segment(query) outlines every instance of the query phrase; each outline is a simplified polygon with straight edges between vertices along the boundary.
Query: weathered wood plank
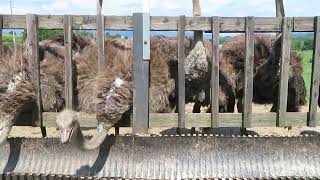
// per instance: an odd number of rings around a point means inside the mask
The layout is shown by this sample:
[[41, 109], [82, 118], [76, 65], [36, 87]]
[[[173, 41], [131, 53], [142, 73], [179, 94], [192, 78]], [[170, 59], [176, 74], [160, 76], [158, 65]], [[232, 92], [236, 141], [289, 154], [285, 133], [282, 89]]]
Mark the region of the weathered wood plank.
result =
[[[200, 1], [198, 0], [193, 0], [193, 15], [194, 17], [198, 17], [201, 16], [201, 12]], [[194, 44], [199, 41], [202, 41], [203, 39], [203, 31], [195, 31], [194, 34]]]
[[252, 119], [252, 109], [253, 89], [253, 75], [254, 55], [254, 21], [253, 17], [247, 17], [246, 20], [246, 32], [245, 36], [246, 48], [246, 53], [244, 74], [245, 74], [244, 85], [244, 89], [243, 110], [243, 124], [242, 124], [244, 128], [249, 128], [253, 125], [251, 125]]
[[[280, 18], [285, 17], [285, 13], [284, 8], [283, 0], [275, 0], [276, 6], [276, 16], [277, 18], [282, 17]], [[279, 33], [276, 35], [278, 36], [281, 34]]]
[[276, 6], [276, 17], [285, 17], [284, 5], [283, 0], [275, 0]]
[[33, 14], [29, 14], [26, 16], [27, 32], [27, 50], [29, 66], [29, 71], [30, 69], [33, 84], [36, 92], [37, 104], [37, 110], [33, 117], [33, 126], [40, 127], [41, 127], [42, 132], [43, 136], [46, 136], [45, 127], [44, 129], [43, 122], [42, 114], [43, 110], [41, 93], [40, 80], [40, 65], [38, 47], [38, 29], [37, 16]]
[[1, 45], [3, 41], [2, 36], [3, 22], [3, 18], [1, 14], [0, 16], [0, 45]]
[[290, 51], [291, 46], [290, 45], [290, 36], [291, 22], [290, 18], [283, 18], [282, 37], [281, 55], [280, 64], [280, 69], [281, 67], [280, 74], [280, 84], [278, 96], [278, 100], [277, 121], [277, 126], [280, 127], [284, 126], [284, 123], [285, 125], [287, 120], [286, 116], [287, 106], [288, 85], [289, 73]]
[[102, 8], [103, 0], [97, 0], [97, 23], [96, 21], [97, 27], [97, 32], [96, 37], [97, 41], [98, 53], [98, 71], [102, 71], [104, 69], [102, 69], [105, 65], [104, 48], [104, 17], [101, 13]]
[[310, 32], [314, 31], [314, 17], [295, 17], [293, 18], [294, 22], [293, 20], [294, 25], [292, 31], [295, 32]]
[[185, 126], [185, 61], [185, 27], [186, 25], [185, 16], [181, 16], [179, 17], [178, 28], [178, 114], [179, 112], [178, 121], [178, 127], [180, 128], [184, 128]]
[[64, 18], [64, 36], [65, 56], [65, 98], [66, 108], [69, 109], [73, 109], [74, 96], [73, 95], [73, 75], [72, 56], [72, 17], [68, 15], [65, 15]]
[[317, 111], [319, 94], [319, 90], [320, 70], [320, 21], [320, 17], [316, 17], [315, 20], [315, 24], [314, 43], [313, 59], [312, 72], [312, 79], [309, 106], [309, 113], [308, 126], [312, 127], [316, 127], [317, 123]]
[[[178, 113], [157, 113], [155, 114], [151, 113], [150, 116], [149, 127], [153, 128], [154, 127], [178, 127]], [[204, 113], [186, 113], [186, 127], [211, 127], [211, 115]], [[276, 113], [253, 113], [252, 122], [252, 127], [276, 127]], [[242, 127], [242, 113], [220, 113], [219, 117], [220, 119], [220, 127]], [[304, 112], [287, 112], [286, 115], [287, 120], [284, 126], [293, 127], [297, 127], [306, 126], [307, 124], [308, 113]], [[97, 127], [97, 122], [95, 114], [88, 114], [80, 112], [79, 119], [81, 127]], [[51, 112], [45, 112], [43, 114], [45, 126], [50, 127], [56, 127], [56, 123], [55, 121], [57, 113]], [[318, 111], [317, 116], [318, 118], [320, 114]]]
[[220, 123], [219, 118], [219, 34], [220, 30], [219, 21], [219, 17], [212, 17], [212, 63], [211, 82], [211, 108], [212, 106], [211, 113], [211, 127], [219, 127]]
[[[105, 16], [105, 30], [133, 30], [133, 16]], [[281, 32], [282, 18], [268, 17], [255, 17], [255, 32]], [[177, 31], [178, 29], [177, 22], [178, 24], [178, 17], [160, 16], [151, 16], [151, 30], [158, 31]], [[220, 28], [221, 32], [245, 32], [245, 17], [220, 17]], [[186, 31], [194, 31], [198, 30], [207, 31], [211, 31], [211, 17], [186, 17]], [[63, 16], [59, 15], [38, 15], [39, 24], [38, 28], [47, 29], [63, 29]], [[314, 17], [293, 17], [293, 26], [290, 31], [297, 32], [310, 32], [314, 31]], [[73, 15], [73, 29], [96, 29], [96, 16], [84, 15]], [[3, 29], [15, 28], [22, 29], [26, 27], [25, 19], [26, 15], [3, 15]]]
[[133, 71], [134, 79], [133, 114], [133, 134], [142, 133], [148, 133], [149, 117], [149, 59], [144, 59], [145, 50], [149, 52], [148, 46], [145, 46], [145, 40], [148, 44], [151, 41], [144, 38], [148, 38], [150, 39], [150, 35], [145, 34], [148, 30], [149, 24], [148, 20], [149, 18], [149, 14], [138, 13], [134, 13], [134, 35], [133, 39], [134, 55]]

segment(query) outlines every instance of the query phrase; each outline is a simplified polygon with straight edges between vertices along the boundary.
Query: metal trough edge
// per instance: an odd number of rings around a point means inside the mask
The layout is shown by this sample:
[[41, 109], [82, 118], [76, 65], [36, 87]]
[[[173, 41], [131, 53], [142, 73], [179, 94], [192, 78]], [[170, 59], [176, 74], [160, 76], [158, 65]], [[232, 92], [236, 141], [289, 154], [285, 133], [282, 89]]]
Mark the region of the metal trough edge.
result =
[[230, 178], [242, 179], [261, 178], [265, 179], [284, 178], [296, 179], [305, 178], [315, 178], [320, 177], [320, 136], [274, 137], [255, 137], [191, 136], [162, 136], [148, 137], [126, 136], [109, 136], [99, 150], [89, 151], [84, 151], [67, 144], [61, 144], [57, 138], [10, 138], [6, 144], [0, 146], [0, 174], [0, 180], [19, 174], [30, 179], [44, 179], [53, 176], [58, 178], [62, 177], [79, 178], [90, 177], [94, 179], [108, 177], [112, 179], [177, 179], [210, 178]]

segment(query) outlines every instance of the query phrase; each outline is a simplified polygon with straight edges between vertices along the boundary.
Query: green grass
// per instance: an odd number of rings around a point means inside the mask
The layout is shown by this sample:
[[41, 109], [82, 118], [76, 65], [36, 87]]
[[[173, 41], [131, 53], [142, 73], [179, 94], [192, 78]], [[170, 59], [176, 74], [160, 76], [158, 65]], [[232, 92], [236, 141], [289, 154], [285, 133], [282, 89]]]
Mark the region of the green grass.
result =
[[312, 57], [313, 51], [311, 50], [307, 50], [309, 51], [297, 51], [297, 53], [301, 55], [303, 58], [303, 76], [307, 90], [307, 96], [306, 100], [309, 101], [310, 91], [311, 83], [312, 65]]
[[[13, 43], [13, 35], [11, 34], [2, 34], [3, 42], [4, 45], [12, 45]], [[18, 43], [22, 43], [22, 35], [16, 35], [16, 42]]]

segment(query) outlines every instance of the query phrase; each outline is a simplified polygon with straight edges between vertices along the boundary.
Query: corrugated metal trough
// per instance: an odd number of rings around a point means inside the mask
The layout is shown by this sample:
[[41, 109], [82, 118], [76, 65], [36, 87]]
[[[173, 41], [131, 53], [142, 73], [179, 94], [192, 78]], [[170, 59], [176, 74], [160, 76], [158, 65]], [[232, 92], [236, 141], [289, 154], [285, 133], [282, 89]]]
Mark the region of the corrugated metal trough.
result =
[[8, 143], [0, 146], [0, 173], [30, 174], [42, 174], [46, 179], [48, 174], [53, 175], [67, 175], [71, 177], [86, 177], [84, 176], [142, 179], [171, 179], [194, 178], [261, 178], [298, 177], [302, 178], [311, 177], [320, 177], [320, 136], [314, 136], [282, 137], [243, 137], [187, 136], [138, 137], [130, 136], [109, 136], [100, 149], [93, 151], [82, 151], [73, 146], [60, 143], [58, 139], [46, 138], [33, 139], [31, 138], [12, 138], [8, 140]]

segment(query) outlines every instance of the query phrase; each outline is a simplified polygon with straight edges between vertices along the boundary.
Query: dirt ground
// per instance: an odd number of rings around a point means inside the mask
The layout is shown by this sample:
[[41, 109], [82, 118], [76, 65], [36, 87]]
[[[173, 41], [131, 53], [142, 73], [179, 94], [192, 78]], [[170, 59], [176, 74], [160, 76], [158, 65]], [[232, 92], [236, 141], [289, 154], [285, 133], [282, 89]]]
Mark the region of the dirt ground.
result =
[[[299, 127], [287, 128], [262, 128], [254, 128], [248, 129], [249, 135], [257, 135], [264, 136], [268, 135], [283, 136], [293, 136], [305, 134], [316, 134], [320, 133], [320, 128]], [[13, 127], [10, 133], [10, 137], [41, 137], [41, 133], [40, 128], [26, 127]], [[222, 128], [206, 131], [200, 128], [196, 128], [196, 133], [220, 134], [233, 135], [240, 135], [240, 128]], [[175, 128], [166, 129], [168, 128], [150, 128], [149, 134], [156, 134], [169, 135], [177, 133]], [[265, 112], [269, 112], [271, 108], [271, 105], [253, 105], [253, 112], [260, 113]], [[59, 132], [56, 128], [47, 128], [47, 133], [48, 137], [57, 137]], [[131, 128], [120, 128], [120, 135], [130, 134], [132, 132]], [[84, 135], [93, 135], [97, 131], [93, 128], [91, 129], [83, 129]], [[193, 105], [191, 104], [186, 106], [186, 112], [191, 114]], [[308, 112], [308, 106], [301, 107], [301, 112]], [[190, 129], [186, 129], [181, 132], [187, 135], [191, 133]], [[112, 128], [109, 133], [114, 134], [116, 129]], [[201, 112], [205, 112], [206, 108], [203, 108]], [[318, 111], [320, 112], [319, 108]]]

